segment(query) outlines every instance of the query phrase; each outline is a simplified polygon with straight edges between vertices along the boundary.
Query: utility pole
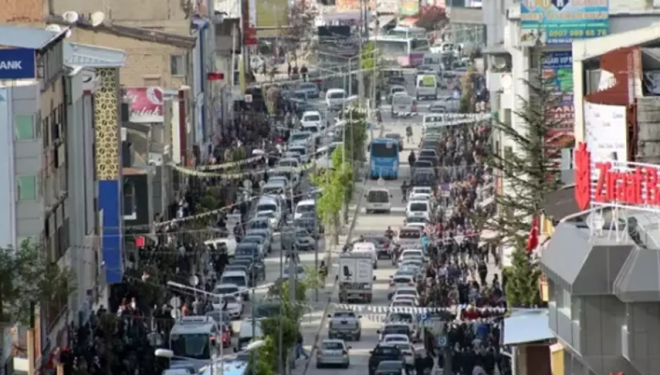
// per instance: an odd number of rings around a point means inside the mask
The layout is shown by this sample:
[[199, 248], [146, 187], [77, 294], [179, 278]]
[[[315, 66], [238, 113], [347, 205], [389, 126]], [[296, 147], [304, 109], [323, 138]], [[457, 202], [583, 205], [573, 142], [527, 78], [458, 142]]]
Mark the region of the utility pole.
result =
[[[297, 264], [296, 260], [298, 255], [298, 252], [294, 245], [292, 252], [289, 264], [289, 293], [290, 303], [292, 307], [297, 305], [296, 297], [297, 287]], [[291, 364], [291, 368], [295, 370], [295, 358], [292, 358]]]
[[[283, 353], [283, 329], [282, 320], [280, 320], [278, 335], [278, 374], [284, 374]], [[280, 248], [280, 275], [279, 280], [281, 281], [283, 278], [284, 252], [284, 249]], [[284, 297], [282, 294], [280, 288], [280, 300], [279, 313], [280, 319], [284, 316], [284, 305], [283, 301]], [[294, 233], [292, 235], [293, 240], [292, 247], [295, 242], [295, 231], [292, 227], [287, 230], [294, 230]]]
[[[318, 221], [318, 217], [317, 198], [318, 195], [315, 191], [313, 197], [314, 201], [315, 212], [314, 221], [314, 228], [316, 232], [315, 249], [315, 277], [319, 280], [319, 241], [321, 235]], [[316, 154], [317, 150], [316, 141], [314, 141], [313, 154], [313, 159], [312, 174], [316, 177], [317, 165], [316, 161], [317, 159]], [[315, 302], [319, 302], [319, 288], [318, 285], [315, 289]], [[333, 155], [329, 154], [329, 159], [331, 163], [332, 156]], [[322, 132], [322, 134], [327, 134], [327, 129]]]
[[207, 17], [209, 21], [209, 25], [207, 30], [208, 34], [206, 40], [207, 44], [206, 48], [207, 52], [206, 71], [206, 89], [204, 94], [206, 109], [206, 134], [203, 135], [208, 138], [203, 140], [205, 144], [207, 140], [212, 139], [216, 128], [214, 96], [215, 98], [214, 87], [214, 81], [209, 78], [209, 73], [215, 72], [215, 62], [216, 46], [215, 42], [216, 36], [215, 21], [216, 17], [215, 15], [214, 0], [207, 0]]

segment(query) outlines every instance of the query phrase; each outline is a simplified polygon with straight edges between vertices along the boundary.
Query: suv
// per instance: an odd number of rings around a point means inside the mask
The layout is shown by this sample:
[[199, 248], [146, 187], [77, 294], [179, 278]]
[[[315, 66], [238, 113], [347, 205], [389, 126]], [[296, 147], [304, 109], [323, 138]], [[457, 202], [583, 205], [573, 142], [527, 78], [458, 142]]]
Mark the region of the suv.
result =
[[362, 316], [356, 316], [354, 312], [348, 311], [346, 312], [337, 312], [327, 316], [330, 318], [328, 332], [328, 336], [330, 339], [339, 338], [350, 339], [354, 341], [359, 341], [361, 337], [361, 325], [359, 320]]
[[403, 362], [404, 358], [403, 354], [395, 345], [391, 344], [378, 344], [370, 353], [369, 361], [368, 365], [369, 369], [369, 375], [374, 375], [379, 364], [383, 361], [399, 361]]

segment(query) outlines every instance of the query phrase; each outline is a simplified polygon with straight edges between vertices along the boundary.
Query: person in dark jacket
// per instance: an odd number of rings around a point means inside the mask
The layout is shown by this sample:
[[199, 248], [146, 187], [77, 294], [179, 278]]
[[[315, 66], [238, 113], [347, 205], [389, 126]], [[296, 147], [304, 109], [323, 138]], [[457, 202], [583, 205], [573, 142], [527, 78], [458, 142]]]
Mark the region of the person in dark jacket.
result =
[[414, 365], [416, 373], [421, 375], [424, 374], [425, 362], [425, 361], [421, 356], [420, 354], [416, 354]]

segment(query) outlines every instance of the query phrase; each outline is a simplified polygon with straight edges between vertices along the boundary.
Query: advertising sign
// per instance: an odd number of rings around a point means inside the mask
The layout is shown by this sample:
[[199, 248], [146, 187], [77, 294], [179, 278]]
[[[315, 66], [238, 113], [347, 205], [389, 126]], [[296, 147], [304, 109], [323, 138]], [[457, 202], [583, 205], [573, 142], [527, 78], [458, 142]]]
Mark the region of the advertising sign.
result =
[[406, 16], [414, 16], [418, 15], [419, 11], [419, 1], [417, 0], [402, 0], [401, 3], [400, 10], [399, 14]]
[[[369, 9], [376, 9], [377, 13], [388, 14], [394, 14], [398, 12], [400, 8], [401, 0], [369, 0], [368, 3]], [[336, 12], [340, 13], [353, 12], [359, 12], [361, 8], [361, 0], [335, 0], [335, 6]]]
[[570, 44], [572, 40], [606, 36], [609, 30], [608, 13], [608, 0], [595, 0], [587, 2], [574, 0], [522, 0], [521, 5], [521, 25], [522, 31], [521, 42], [533, 40], [540, 34], [541, 40], [547, 44]]
[[124, 100], [128, 105], [130, 113], [130, 121], [136, 123], [161, 123], [164, 121], [163, 112], [163, 93], [160, 87], [149, 87], [147, 88], [130, 88], [125, 90]]
[[591, 146], [586, 143], [579, 143], [575, 151], [575, 197], [578, 207], [583, 210], [587, 209], [591, 206], [614, 206], [638, 209], [645, 209], [657, 212], [660, 208], [660, 166], [652, 164], [637, 163], [622, 161], [604, 161], [594, 162], [591, 151]]
[[31, 49], [0, 49], [0, 80], [29, 79], [36, 77], [35, 51]]
[[243, 17], [243, 39], [244, 45], [249, 46], [257, 45], [256, 24], [256, 5], [255, 0], [242, 0], [242, 6], [243, 14], [249, 17]]
[[572, 133], [574, 126], [574, 117], [572, 59], [572, 52], [567, 51], [563, 52], [551, 52], [546, 54], [542, 65], [544, 82], [552, 87], [549, 88], [554, 92], [557, 97], [557, 107], [551, 111], [555, 120], [561, 120], [561, 129], [569, 129]]
[[608, 161], [627, 161], [627, 131], [626, 110], [626, 106], [616, 106], [590, 103], [584, 102], [584, 109], [585, 135], [585, 140], [588, 145], [592, 160], [595, 162]]

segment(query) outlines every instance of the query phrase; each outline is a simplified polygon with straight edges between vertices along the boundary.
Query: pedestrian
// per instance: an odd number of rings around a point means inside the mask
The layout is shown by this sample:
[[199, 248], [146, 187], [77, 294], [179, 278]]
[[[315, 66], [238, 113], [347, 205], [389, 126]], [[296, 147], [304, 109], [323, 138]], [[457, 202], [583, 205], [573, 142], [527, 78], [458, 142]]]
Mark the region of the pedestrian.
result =
[[309, 356], [305, 351], [303, 347], [303, 338], [302, 333], [298, 332], [297, 342], [295, 347], [296, 359], [298, 359], [302, 356], [304, 356], [306, 360], [309, 359]]

